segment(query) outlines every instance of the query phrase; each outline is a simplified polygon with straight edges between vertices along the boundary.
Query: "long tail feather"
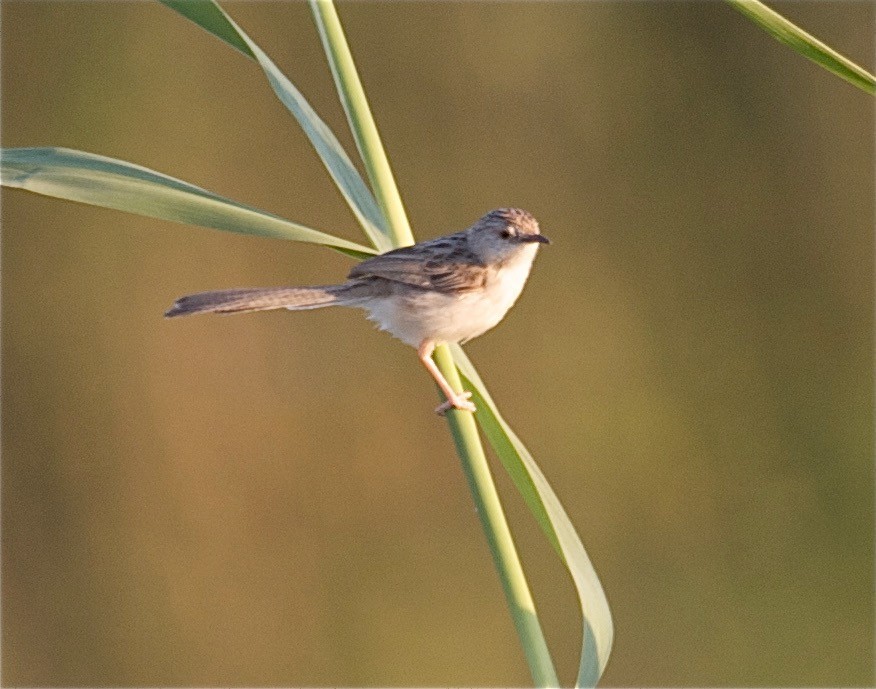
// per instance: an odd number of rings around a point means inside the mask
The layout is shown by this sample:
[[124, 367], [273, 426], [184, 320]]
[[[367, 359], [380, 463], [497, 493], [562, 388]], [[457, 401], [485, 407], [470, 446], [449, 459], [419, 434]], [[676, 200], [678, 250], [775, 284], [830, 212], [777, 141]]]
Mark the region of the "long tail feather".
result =
[[342, 303], [337, 294], [343, 291], [343, 285], [320, 287], [292, 287], [236, 289], [205, 292], [184, 296], [177, 300], [165, 314], [167, 318], [202, 313], [238, 313], [285, 308], [292, 310], [300, 310], [322, 308]]

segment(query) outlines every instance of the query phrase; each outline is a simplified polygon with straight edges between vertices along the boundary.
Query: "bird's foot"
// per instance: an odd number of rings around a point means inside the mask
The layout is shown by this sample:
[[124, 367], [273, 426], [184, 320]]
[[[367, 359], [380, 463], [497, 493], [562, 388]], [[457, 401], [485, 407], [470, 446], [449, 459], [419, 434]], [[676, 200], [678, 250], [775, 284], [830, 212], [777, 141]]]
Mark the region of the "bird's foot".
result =
[[453, 396], [436, 408], [435, 413], [443, 416], [448, 411], [453, 408], [460, 410], [474, 412], [476, 411], [476, 407], [470, 400], [472, 393], [467, 391], [461, 393]]

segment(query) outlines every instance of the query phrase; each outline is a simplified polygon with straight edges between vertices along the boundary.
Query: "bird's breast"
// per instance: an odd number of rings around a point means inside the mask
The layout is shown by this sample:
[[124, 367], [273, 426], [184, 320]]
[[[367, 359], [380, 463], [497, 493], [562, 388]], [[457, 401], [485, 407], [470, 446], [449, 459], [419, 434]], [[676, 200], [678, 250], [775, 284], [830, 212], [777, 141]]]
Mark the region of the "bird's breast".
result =
[[440, 342], [464, 342], [480, 335], [498, 324], [520, 295], [531, 268], [533, 257], [531, 253], [490, 271], [482, 289], [456, 293], [414, 289], [401, 289], [384, 298], [371, 300], [365, 307], [369, 312], [370, 319], [402, 341], [415, 347], [425, 339]]
[[533, 251], [522, 252], [520, 256], [508, 262], [501, 267], [488, 279], [484, 289], [484, 298], [495, 306], [496, 310], [501, 312], [500, 319], [513, 305], [521, 293], [526, 282], [532, 266], [535, 253], [533, 246]]

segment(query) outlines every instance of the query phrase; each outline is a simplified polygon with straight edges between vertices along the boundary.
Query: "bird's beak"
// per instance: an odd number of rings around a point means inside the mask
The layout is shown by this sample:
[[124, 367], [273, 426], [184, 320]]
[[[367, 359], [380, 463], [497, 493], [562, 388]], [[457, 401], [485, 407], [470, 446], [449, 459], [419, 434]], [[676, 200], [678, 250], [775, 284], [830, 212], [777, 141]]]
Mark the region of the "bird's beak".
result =
[[529, 243], [534, 242], [545, 244], [551, 244], [550, 240], [545, 236], [541, 234], [526, 234], [519, 236], [520, 241]]

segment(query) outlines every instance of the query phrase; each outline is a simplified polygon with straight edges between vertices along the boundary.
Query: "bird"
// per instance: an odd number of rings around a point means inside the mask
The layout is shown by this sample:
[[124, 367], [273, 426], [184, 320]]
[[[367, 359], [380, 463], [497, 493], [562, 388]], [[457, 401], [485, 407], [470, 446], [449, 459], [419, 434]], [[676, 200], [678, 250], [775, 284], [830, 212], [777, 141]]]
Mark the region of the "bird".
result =
[[539, 224], [529, 212], [519, 208], [499, 208], [489, 212], [465, 230], [389, 251], [367, 259], [353, 267], [344, 283], [324, 286], [248, 288], [201, 292], [179, 298], [164, 315], [169, 318], [202, 313], [238, 313], [280, 309], [297, 311], [339, 306], [365, 309], [369, 320], [404, 343], [416, 348], [419, 359], [437, 383], [447, 400], [434, 411], [442, 415], [451, 409], [472, 412], [477, 411], [469, 391], [456, 392], [433, 361], [432, 354], [438, 344], [467, 342], [496, 326], [517, 300], [527, 280], [539, 246], [551, 241], [540, 232]]

